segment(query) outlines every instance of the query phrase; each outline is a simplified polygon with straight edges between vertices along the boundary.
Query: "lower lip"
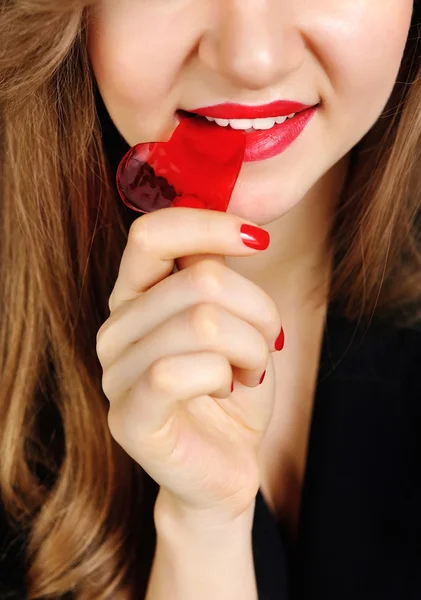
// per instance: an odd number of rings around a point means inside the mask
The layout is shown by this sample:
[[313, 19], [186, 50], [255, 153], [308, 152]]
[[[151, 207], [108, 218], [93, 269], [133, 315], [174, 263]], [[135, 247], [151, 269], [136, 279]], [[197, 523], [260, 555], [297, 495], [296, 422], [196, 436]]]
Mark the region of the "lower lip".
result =
[[277, 124], [269, 130], [260, 130], [252, 133], [246, 134], [246, 145], [244, 162], [252, 162], [265, 160], [278, 155], [285, 151], [299, 136], [308, 124], [318, 109], [318, 105], [297, 113], [293, 118], [287, 120], [281, 124]]
[[[308, 124], [319, 108], [318, 105], [297, 113], [293, 118], [287, 120], [281, 124], [277, 124], [269, 130], [259, 130], [246, 134], [246, 145], [244, 158], [244, 162], [254, 162], [268, 159], [278, 155], [285, 151], [299, 136]], [[212, 122], [205, 120], [209, 127], [222, 127]], [[229, 126], [226, 126], [228, 130], [233, 129]]]

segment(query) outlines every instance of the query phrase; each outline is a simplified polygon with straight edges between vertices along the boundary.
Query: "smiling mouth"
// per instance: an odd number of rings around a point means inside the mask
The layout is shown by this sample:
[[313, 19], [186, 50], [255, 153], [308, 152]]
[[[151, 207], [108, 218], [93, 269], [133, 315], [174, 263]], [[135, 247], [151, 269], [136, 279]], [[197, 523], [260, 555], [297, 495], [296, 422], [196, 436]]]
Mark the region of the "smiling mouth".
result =
[[187, 118], [195, 118], [209, 124], [208, 125], [243, 131], [247, 134], [252, 134], [257, 132], [270, 131], [274, 129], [279, 129], [283, 124], [295, 119], [296, 115], [300, 115], [301, 111], [284, 116], [276, 116], [269, 118], [245, 119], [223, 119], [203, 116], [180, 109], [176, 113], [180, 120]]
[[[229, 147], [231, 135], [234, 135], [234, 130], [245, 135], [246, 144], [245, 145], [244, 162], [254, 162], [268, 159], [284, 152], [300, 135], [320, 108], [320, 104], [309, 107], [287, 116], [247, 120], [243, 119], [223, 119], [204, 116], [181, 109], [177, 110], [176, 115], [180, 122], [186, 119], [190, 119], [192, 129], [195, 133], [196, 139], [202, 138], [206, 146], [206, 132], [226, 131], [226, 140], [220, 139], [221, 147]], [[260, 129], [254, 128], [260, 126]]]

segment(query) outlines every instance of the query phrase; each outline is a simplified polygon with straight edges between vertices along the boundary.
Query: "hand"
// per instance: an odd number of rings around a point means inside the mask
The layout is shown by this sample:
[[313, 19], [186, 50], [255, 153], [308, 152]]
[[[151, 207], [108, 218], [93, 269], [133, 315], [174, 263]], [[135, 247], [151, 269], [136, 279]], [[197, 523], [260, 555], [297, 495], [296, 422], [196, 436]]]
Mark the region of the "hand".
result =
[[[227, 267], [223, 255], [248, 256], [259, 251], [245, 246], [240, 236], [240, 225], [249, 222], [236, 216], [216, 211], [171, 207], [144, 215], [132, 224], [115, 286], [109, 299], [110, 315], [97, 334], [97, 353], [103, 369], [103, 390], [110, 402], [108, 421], [112, 436], [125, 450], [161, 486], [161, 490], [183, 507], [200, 512], [213, 512], [228, 518], [236, 518], [253, 503], [260, 484], [258, 450], [272, 414], [274, 401], [273, 376], [258, 384], [268, 365], [282, 323], [274, 301], [256, 285]], [[184, 268], [174, 273], [174, 262], [177, 257]], [[233, 374], [235, 378], [235, 391], [231, 394]]]

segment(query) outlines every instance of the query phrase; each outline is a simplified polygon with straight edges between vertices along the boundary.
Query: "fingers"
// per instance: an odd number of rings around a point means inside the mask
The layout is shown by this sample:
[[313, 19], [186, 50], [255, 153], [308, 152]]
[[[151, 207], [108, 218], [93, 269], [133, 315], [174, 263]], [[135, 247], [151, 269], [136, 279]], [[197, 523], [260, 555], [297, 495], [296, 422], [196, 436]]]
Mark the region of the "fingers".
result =
[[240, 256], [253, 255], [257, 250], [244, 245], [240, 233], [241, 224], [254, 224], [235, 215], [209, 210], [198, 210], [180, 207], [176, 208], [171, 207], [143, 215], [134, 222], [129, 231], [128, 242], [121, 261], [118, 277], [109, 301], [110, 312], [116, 311], [121, 304], [131, 300], [172, 273], [175, 258], [199, 254], [210, 254]]
[[[171, 275], [146, 292], [124, 305], [118, 312], [111, 315], [98, 334], [97, 352], [104, 369], [108, 368], [128, 346], [137, 342], [146, 336], [161, 323], [167, 321], [175, 315], [200, 304], [213, 303], [245, 321], [258, 330], [265, 339], [270, 351], [274, 350], [274, 343], [281, 329], [281, 319], [275, 302], [257, 285], [223, 265], [210, 259], [198, 262], [189, 268]], [[237, 372], [237, 379], [243, 382], [243, 376]]]
[[178, 403], [194, 398], [209, 394], [215, 397], [226, 398], [230, 395], [232, 371], [229, 363], [222, 355], [209, 352], [198, 352], [164, 357], [153, 363], [138, 379], [133, 382], [133, 387], [128, 394], [117, 402], [111, 404], [109, 418], [113, 421], [110, 427], [115, 438], [129, 445], [132, 437], [134, 447], [139, 446], [139, 440], [161, 431], [163, 427], [167, 425], [178, 408]]
[[[208, 351], [222, 354], [231, 365], [247, 371], [244, 376], [247, 385], [251, 387], [259, 384], [261, 376], [267, 365], [270, 353], [265, 339], [253, 326], [215, 304], [199, 304], [172, 317], [157, 327], [137, 343], [130, 345], [122, 355], [104, 372], [102, 386], [105, 394], [111, 402], [124, 396], [134, 384], [139, 374], [145, 372], [154, 362], [163, 358], [163, 348], [166, 356]], [[205, 394], [209, 394], [211, 390], [201, 390]]]

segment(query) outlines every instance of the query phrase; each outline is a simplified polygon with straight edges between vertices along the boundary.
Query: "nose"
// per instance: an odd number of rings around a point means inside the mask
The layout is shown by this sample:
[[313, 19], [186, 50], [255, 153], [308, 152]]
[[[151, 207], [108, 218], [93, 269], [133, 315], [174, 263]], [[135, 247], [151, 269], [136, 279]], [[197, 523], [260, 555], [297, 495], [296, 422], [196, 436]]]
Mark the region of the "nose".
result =
[[210, 0], [213, 4], [213, 17], [203, 34], [198, 50], [200, 59], [208, 68], [223, 75], [238, 87], [254, 90], [268, 87], [299, 68], [305, 58], [306, 46], [298, 27], [294, 26], [288, 5], [292, 0]]

